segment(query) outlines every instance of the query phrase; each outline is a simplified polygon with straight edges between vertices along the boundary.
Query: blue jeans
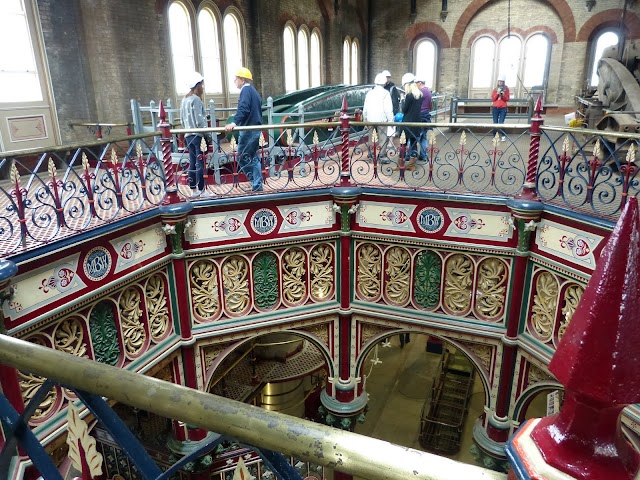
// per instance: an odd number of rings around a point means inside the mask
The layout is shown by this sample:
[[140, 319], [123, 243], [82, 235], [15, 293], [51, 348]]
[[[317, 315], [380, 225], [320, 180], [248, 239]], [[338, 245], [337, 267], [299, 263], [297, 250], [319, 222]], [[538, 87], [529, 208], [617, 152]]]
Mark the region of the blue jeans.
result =
[[[427, 135], [428, 131], [432, 128], [426, 127], [421, 130], [419, 138], [419, 142], [421, 150], [420, 157], [421, 160], [427, 159], [428, 140]], [[430, 112], [426, 112], [425, 114], [421, 114], [421, 122], [431, 122], [431, 117]]]
[[[507, 108], [505, 107], [500, 108], [496, 107], [492, 107], [492, 111], [493, 121], [494, 124], [504, 124], [507, 112]], [[501, 130], [497, 130], [500, 134], [504, 136], [504, 132]]]
[[252, 186], [253, 191], [263, 191], [263, 181], [261, 169], [261, 163], [260, 158], [256, 155], [259, 145], [261, 130], [251, 130], [249, 131], [240, 131], [238, 137], [238, 145], [237, 149], [238, 155], [238, 163], [239, 171], [244, 172]]
[[196, 187], [200, 190], [204, 190], [204, 174], [203, 161], [197, 159], [202, 153], [200, 146], [204, 136], [196, 134], [185, 137], [187, 142], [187, 146], [189, 153], [189, 169], [188, 173], [189, 185], [191, 189], [196, 189]]

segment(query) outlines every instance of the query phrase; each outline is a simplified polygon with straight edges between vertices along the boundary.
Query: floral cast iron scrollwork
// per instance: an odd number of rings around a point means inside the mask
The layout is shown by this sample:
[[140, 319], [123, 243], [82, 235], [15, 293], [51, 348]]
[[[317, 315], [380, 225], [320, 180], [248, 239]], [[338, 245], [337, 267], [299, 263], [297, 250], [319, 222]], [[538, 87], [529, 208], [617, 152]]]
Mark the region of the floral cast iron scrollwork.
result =
[[301, 302], [305, 299], [307, 294], [306, 279], [306, 254], [301, 248], [291, 248], [286, 251], [283, 258], [283, 295], [285, 300], [291, 304], [297, 304]]
[[550, 272], [544, 271], [537, 277], [535, 284], [535, 291], [531, 316], [531, 327], [536, 335], [543, 341], [548, 341], [551, 337], [553, 330], [558, 302], [559, 288], [558, 283], [553, 275]]
[[239, 314], [246, 311], [249, 307], [250, 303], [250, 298], [248, 274], [249, 273], [247, 261], [243, 258], [238, 256], [233, 256], [225, 261], [222, 268], [222, 276], [224, 291], [224, 300], [226, 308], [231, 314]]
[[141, 294], [137, 287], [131, 287], [122, 292], [119, 302], [121, 328], [125, 349], [129, 355], [136, 355], [141, 352], [146, 342], [146, 333], [145, 328], [141, 321], [142, 317], [141, 300]]
[[271, 252], [261, 252], [253, 259], [253, 288], [256, 307], [263, 309], [269, 309], [274, 307], [278, 301], [279, 297], [279, 264], [277, 256]]
[[66, 319], [60, 322], [55, 331], [54, 335], [55, 349], [80, 357], [85, 356], [87, 349], [84, 339], [84, 332], [80, 320], [74, 318]]
[[468, 311], [470, 307], [471, 301], [473, 274], [474, 270], [472, 261], [469, 257], [459, 254], [454, 254], [446, 261], [445, 273], [444, 306], [451, 312], [455, 314], [462, 314]]
[[167, 301], [164, 277], [160, 273], [150, 277], [145, 287], [145, 293], [146, 307], [148, 318], [148, 322], [151, 338], [156, 341], [164, 337], [169, 328], [169, 311]]
[[120, 355], [120, 349], [113, 311], [111, 304], [107, 302], [100, 302], [92, 311], [90, 315], [90, 330], [93, 348], [94, 359], [99, 362], [111, 365], [117, 365]]
[[313, 247], [310, 253], [311, 292], [311, 296], [317, 301], [321, 301], [330, 296], [333, 291], [333, 287], [335, 283], [334, 272], [334, 257], [332, 248], [326, 244], [321, 244]]
[[564, 293], [562, 311], [562, 318], [558, 329], [557, 336], [558, 342], [561, 340], [567, 328], [576, 309], [581, 297], [584, 292], [584, 287], [577, 284], [571, 284], [565, 289]]
[[482, 317], [488, 319], [497, 319], [503, 314], [505, 303], [505, 297], [507, 277], [507, 269], [505, 265], [500, 259], [490, 258], [482, 261], [478, 268], [478, 281], [476, 291], [476, 306], [477, 314]]
[[216, 317], [220, 309], [220, 302], [218, 290], [218, 278], [216, 264], [210, 260], [200, 260], [191, 267], [190, 276], [192, 304], [194, 311], [199, 318], [205, 320], [210, 320]]
[[409, 299], [410, 285], [410, 254], [406, 249], [399, 247], [391, 247], [387, 252], [385, 256], [386, 268], [385, 295], [392, 304], [403, 305]]
[[428, 309], [433, 309], [437, 307], [440, 301], [440, 293], [442, 269], [442, 260], [437, 253], [430, 251], [422, 251], [416, 257], [414, 277], [414, 297], [416, 302], [420, 307]]
[[361, 296], [367, 299], [375, 299], [380, 295], [381, 289], [382, 256], [380, 250], [375, 245], [369, 244], [362, 244], [358, 249], [357, 260], [358, 258], [357, 277], [357, 290]]

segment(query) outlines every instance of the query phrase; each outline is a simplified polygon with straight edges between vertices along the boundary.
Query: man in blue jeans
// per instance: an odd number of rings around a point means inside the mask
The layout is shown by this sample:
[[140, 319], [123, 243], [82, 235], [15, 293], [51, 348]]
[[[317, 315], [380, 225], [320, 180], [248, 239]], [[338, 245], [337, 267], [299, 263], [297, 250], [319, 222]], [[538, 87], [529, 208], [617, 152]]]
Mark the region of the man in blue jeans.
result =
[[[243, 67], [237, 71], [234, 82], [240, 93], [237, 110], [233, 123], [228, 124], [225, 128], [227, 132], [231, 132], [236, 126], [262, 125], [262, 112], [261, 108], [262, 100], [256, 89], [249, 82], [253, 81], [251, 72], [247, 68]], [[243, 130], [238, 135], [238, 144], [237, 149], [239, 170], [245, 173], [251, 185], [253, 191], [263, 191], [263, 182], [260, 159], [256, 153], [258, 149], [261, 130]]]
[[[183, 128], [187, 129], [206, 128], [207, 124], [205, 108], [201, 98], [204, 92], [204, 78], [197, 72], [193, 72], [190, 76], [188, 86], [190, 90], [183, 99], [181, 105], [181, 121]], [[188, 173], [189, 185], [192, 190], [192, 196], [197, 197], [201, 195], [205, 189], [203, 161], [201, 156], [206, 152], [201, 151], [201, 146], [204, 136], [200, 133], [194, 133], [190, 132], [185, 134], [185, 139], [189, 155], [189, 168]]]

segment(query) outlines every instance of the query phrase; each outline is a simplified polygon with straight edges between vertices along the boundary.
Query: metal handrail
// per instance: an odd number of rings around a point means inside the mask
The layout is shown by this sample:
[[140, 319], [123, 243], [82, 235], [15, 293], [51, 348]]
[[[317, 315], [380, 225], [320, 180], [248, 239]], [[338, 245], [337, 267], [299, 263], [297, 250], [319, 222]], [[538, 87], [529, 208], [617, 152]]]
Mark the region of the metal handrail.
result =
[[387, 442], [256, 407], [115, 367], [40, 346], [0, 334], [0, 362], [11, 367], [45, 377], [65, 385], [107, 398], [172, 419], [182, 421], [200, 428], [232, 437], [260, 448], [266, 448], [370, 480], [405, 480], [409, 478], [418, 480], [507, 479], [505, 474], [458, 462], [447, 458], [392, 444]]

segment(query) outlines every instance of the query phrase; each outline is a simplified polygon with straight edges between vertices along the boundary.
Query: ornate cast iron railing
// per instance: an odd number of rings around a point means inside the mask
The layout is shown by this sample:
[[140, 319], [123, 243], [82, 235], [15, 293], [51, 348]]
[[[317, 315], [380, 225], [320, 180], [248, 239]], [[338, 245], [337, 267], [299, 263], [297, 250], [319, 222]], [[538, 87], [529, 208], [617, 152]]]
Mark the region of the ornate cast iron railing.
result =
[[[198, 159], [205, 171], [205, 199], [254, 194], [243, 172], [238, 166], [237, 133], [243, 130], [261, 130], [261, 140], [257, 155], [260, 159], [265, 192], [317, 189], [345, 185], [508, 197], [524, 193], [529, 198], [537, 196], [544, 202], [613, 220], [617, 217], [628, 196], [636, 196], [640, 188], [636, 159], [640, 136], [541, 126], [540, 105], [531, 125], [507, 125], [497, 130], [490, 124], [375, 124], [353, 121], [343, 104], [343, 116], [325, 122], [271, 125], [239, 128], [228, 136], [221, 127], [197, 130], [210, 137]], [[0, 256], [9, 256], [156, 207], [162, 203], [194, 199], [188, 184], [189, 164], [183, 136], [189, 130], [171, 129], [161, 104], [160, 131], [100, 142], [0, 155], [0, 171], [6, 180], [0, 182]], [[389, 128], [396, 129], [396, 136], [385, 136]], [[509, 133], [504, 142], [500, 140], [505, 131]]]

